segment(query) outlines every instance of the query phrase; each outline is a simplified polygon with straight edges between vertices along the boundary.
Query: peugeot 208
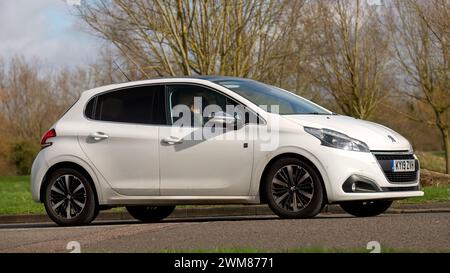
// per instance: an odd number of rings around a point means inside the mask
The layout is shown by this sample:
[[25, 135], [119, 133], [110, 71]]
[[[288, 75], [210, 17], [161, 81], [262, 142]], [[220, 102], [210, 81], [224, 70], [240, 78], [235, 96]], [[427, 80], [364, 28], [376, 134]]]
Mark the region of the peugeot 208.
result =
[[226, 77], [199, 77], [150, 80], [105, 86], [83, 92], [78, 100], [43, 136], [41, 142], [42, 148], [32, 166], [31, 185], [33, 200], [44, 203], [48, 216], [59, 225], [81, 225], [90, 223], [102, 209], [124, 206], [133, 217], [145, 222], [158, 221], [170, 215], [176, 205], [227, 204], [268, 204], [275, 214], [287, 218], [306, 218], [316, 216], [326, 204], [339, 204], [347, 212], [356, 216], [374, 216], [387, 211], [393, 200], [424, 195], [419, 186], [419, 163], [408, 140], [389, 128], [378, 124], [332, 113], [324, 108], [290, 92], [252, 80]]

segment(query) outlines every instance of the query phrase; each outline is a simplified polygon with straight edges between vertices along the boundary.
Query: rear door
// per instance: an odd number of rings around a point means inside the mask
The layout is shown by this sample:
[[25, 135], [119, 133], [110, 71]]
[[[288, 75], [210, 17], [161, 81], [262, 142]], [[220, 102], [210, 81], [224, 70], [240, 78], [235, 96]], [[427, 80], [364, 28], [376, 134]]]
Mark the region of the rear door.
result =
[[159, 195], [159, 126], [166, 124], [166, 114], [164, 104], [165, 91], [163, 85], [133, 87], [109, 92], [96, 96], [87, 105], [85, 113], [87, 120], [84, 127], [79, 129], [79, 141], [84, 152], [92, 163], [114, 190], [123, 195]]

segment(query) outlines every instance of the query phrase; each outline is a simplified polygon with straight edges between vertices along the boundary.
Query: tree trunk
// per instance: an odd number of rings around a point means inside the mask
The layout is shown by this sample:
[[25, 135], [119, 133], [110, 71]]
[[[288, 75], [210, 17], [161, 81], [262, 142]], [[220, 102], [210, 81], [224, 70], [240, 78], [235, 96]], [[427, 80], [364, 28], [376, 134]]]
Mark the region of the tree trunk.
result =
[[450, 143], [449, 132], [448, 128], [440, 128], [443, 139], [445, 152], [446, 168], [446, 174], [450, 174]]

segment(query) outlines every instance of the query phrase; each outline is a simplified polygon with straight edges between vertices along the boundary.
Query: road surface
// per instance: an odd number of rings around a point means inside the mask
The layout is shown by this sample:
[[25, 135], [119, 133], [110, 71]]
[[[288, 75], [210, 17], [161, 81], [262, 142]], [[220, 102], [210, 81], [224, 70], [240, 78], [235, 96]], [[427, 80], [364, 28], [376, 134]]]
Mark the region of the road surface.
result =
[[285, 220], [273, 216], [255, 217], [235, 217], [183, 219], [170, 219], [160, 223], [144, 224], [133, 221], [120, 221], [96, 222], [86, 227], [58, 227], [51, 223], [33, 224], [0, 224], [0, 252], [67, 252], [66, 247], [69, 241], [78, 241], [82, 252], [147, 252], [203, 250], [214, 249], [254, 249], [262, 251], [286, 251], [307, 248], [335, 248], [344, 250], [365, 249], [369, 241], [378, 241], [382, 248], [398, 251], [441, 251], [450, 252], [450, 213], [417, 213], [413, 214], [387, 214], [370, 218], [357, 218], [342, 214], [322, 214], [313, 219]]

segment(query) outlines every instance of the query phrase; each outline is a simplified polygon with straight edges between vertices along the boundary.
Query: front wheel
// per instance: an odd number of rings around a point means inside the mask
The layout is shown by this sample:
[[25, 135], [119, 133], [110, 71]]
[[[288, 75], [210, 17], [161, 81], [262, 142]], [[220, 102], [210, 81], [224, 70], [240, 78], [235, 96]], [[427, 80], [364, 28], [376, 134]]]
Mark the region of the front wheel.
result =
[[313, 217], [321, 211], [324, 203], [324, 190], [318, 173], [309, 163], [297, 158], [281, 158], [272, 165], [269, 170], [265, 179], [264, 192], [269, 206], [275, 214], [283, 218], [308, 218]]
[[354, 201], [344, 202], [340, 204], [341, 208], [348, 213], [354, 216], [361, 217], [367, 217], [376, 216], [385, 212], [391, 205], [393, 201], [387, 200], [373, 200], [369, 201]]
[[143, 222], [156, 222], [161, 220], [167, 217], [174, 211], [175, 207], [176, 206], [127, 206], [126, 208], [130, 215], [134, 217], [134, 218]]

